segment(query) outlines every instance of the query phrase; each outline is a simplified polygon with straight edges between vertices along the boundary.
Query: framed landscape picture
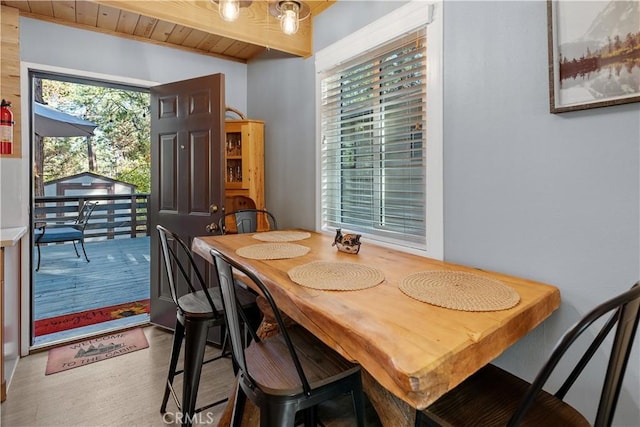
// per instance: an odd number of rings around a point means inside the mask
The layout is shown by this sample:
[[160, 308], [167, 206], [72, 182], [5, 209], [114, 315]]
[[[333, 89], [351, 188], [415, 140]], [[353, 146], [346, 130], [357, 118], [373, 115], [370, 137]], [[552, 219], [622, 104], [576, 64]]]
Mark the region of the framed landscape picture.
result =
[[573, 0], [547, 0], [548, 31], [550, 112], [557, 113], [601, 107], [640, 101], [640, 0], [577, 1]]

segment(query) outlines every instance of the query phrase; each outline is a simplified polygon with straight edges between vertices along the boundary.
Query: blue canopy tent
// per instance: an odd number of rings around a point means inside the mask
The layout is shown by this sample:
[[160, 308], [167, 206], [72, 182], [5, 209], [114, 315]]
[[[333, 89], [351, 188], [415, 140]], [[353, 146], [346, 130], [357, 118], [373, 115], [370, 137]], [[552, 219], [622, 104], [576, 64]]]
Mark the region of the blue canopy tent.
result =
[[57, 110], [43, 104], [34, 102], [34, 129], [36, 134], [42, 137], [64, 137], [87, 136], [93, 136], [93, 132], [97, 124]]

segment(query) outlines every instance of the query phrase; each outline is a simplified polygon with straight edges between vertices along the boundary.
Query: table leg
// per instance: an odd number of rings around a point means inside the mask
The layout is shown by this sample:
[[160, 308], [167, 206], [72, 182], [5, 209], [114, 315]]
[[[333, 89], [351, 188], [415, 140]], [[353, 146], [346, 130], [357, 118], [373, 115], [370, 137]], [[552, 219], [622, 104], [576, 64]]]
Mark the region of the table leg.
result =
[[237, 390], [237, 381], [232, 394], [229, 398], [228, 402], [222, 415], [218, 422], [217, 427], [229, 427], [231, 424], [233, 412], [235, 397]]
[[[242, 416], [242, 420], [241, 427], [255, 427], [259, 426], [259, 409], [247, 398]], [[218, 423], [217, 427], [230, 427], [232, 421], [234, 405], [237, 391], [237, 381], [233, 392]]]
[[367, 372], [363, 368], [362, 373], [363, 389], [368, 398], [371, 402], [381, 422], [382, 426], [402, 426], [413, 427], [415, 424], [415, 409], [408, 404], [391, 393], [383, 387]]

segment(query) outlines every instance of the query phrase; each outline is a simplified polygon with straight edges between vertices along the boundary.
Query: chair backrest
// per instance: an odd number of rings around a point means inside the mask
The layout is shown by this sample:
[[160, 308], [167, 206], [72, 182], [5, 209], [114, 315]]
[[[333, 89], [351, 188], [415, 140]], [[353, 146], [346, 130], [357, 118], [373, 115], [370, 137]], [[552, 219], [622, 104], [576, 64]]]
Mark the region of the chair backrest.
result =
[[[214, 318], [218, 318], [218, 312], [210, 295], [206, 290], [205, 282], [197, 267], [192, 254], [185, 242], [175, 233], [160, 225], [156, 225], [160, 238], [160, 244], [167, 278], [172, 299], [179, 310], [184, 311], [183, 307], [180, 306], [179, 299], [184, 292], [180, 292], [177, 282], [183, 282], [187, 284], [188, 292], [206, 291], [203, 293], [210, 305]], [[193, 282], [195, 277], [196, 286]]]
[[550, 357], [538, 374], [510, 421], [508, 426], [515, 426], [520, 422], [529, 406], [533, 403], [537, 394], [542, 388], [565, 353], [581, 334], [587, 330], [596, 321], [607, 314], [612, 313], [609, 319], [600, 330], [593, 341], [557, 392], [555, 396], [562, 400], [603, 342], [611, 330], [616, 326], [615, 333], [609, 359], [594, 426], [611, 426], [629, 357], [640, 317], [640, 281], [629, 290], [598, 306], [586, 315], [564, 334], [556, 345]]
[[239, 195], [233, 196], [227, 196], [225, 199], [225, 208], [226, 212], [232, 212], [237, 210], [246, 209], [256, 209], [257, 207], [255, 201], [251, 198], [247, 196]]
[[237, 233], [249, 233], [259, 231], [268, 231], [277, 229], [277, 222], [273, 214], [265, 210], [257, 209], [243, 209], [227, 213], [220, 219], [219, 224], [220, 231], [224, 234], [232, 230], [227, 230], [227, 218], [231, 217], [234, 224], [235, 224]]
[[91, 215], [98, 202], [85, 202], [76, 219], [74, 227], [75, 228], [81, 231], [84, 231]]
[[[234, 359], [245, 378], [255, 385], [255, 381], [247, 367], [243, 337], [240, 319], [246, 323], [246, 317], [237, 298], [234, 282], [233, 269], [243, 274], [251, 280], [258, 288], [270, 307], [279, 329], [279, 334], [287, 347], [293, 364], [297, 372], [303, 391], [307, 394], [311, 393], [311, 388], [304, 372], [299, 358], [294, 347], [281, 314], [270, 292], [261, 280], [252, 272], [240, 264], [229, 258], [214, 248], [211, 252], [216, 268], [222, 294], [225, 315], [230, 337]], [[251, 337], [259, 343], [260, 339], [250, 327]]]

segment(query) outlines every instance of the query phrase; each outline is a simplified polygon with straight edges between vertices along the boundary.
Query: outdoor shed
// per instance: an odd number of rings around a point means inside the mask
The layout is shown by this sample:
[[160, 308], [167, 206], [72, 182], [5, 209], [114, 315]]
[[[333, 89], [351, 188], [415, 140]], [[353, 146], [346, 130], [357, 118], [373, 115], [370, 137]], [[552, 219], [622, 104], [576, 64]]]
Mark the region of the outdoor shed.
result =
[[134, 194], [136, 189], [135, 185], [104, 176], [91, 172], [83, 172], [78, 174], [56, 179], [49, 181], [44, 184], [44, 196], [66, 196], [91, 195]]
[[44, 196], [36, 198], [36, 215], [50, 219], [63, 220], [68, 221], [76, 217], [81, 207], [85, 201], [93, 201], [98, 203], [87, 226], [87, 236], [92, 239], [112, 239], [118, 236], [125, 238], [134, 237], [138, 235], [147, 235], [146, 224], [146, 194], [137, 194], [135, 185], [91, 172], [83, 172], [78, 174], [52, 180], [44, 183]]

